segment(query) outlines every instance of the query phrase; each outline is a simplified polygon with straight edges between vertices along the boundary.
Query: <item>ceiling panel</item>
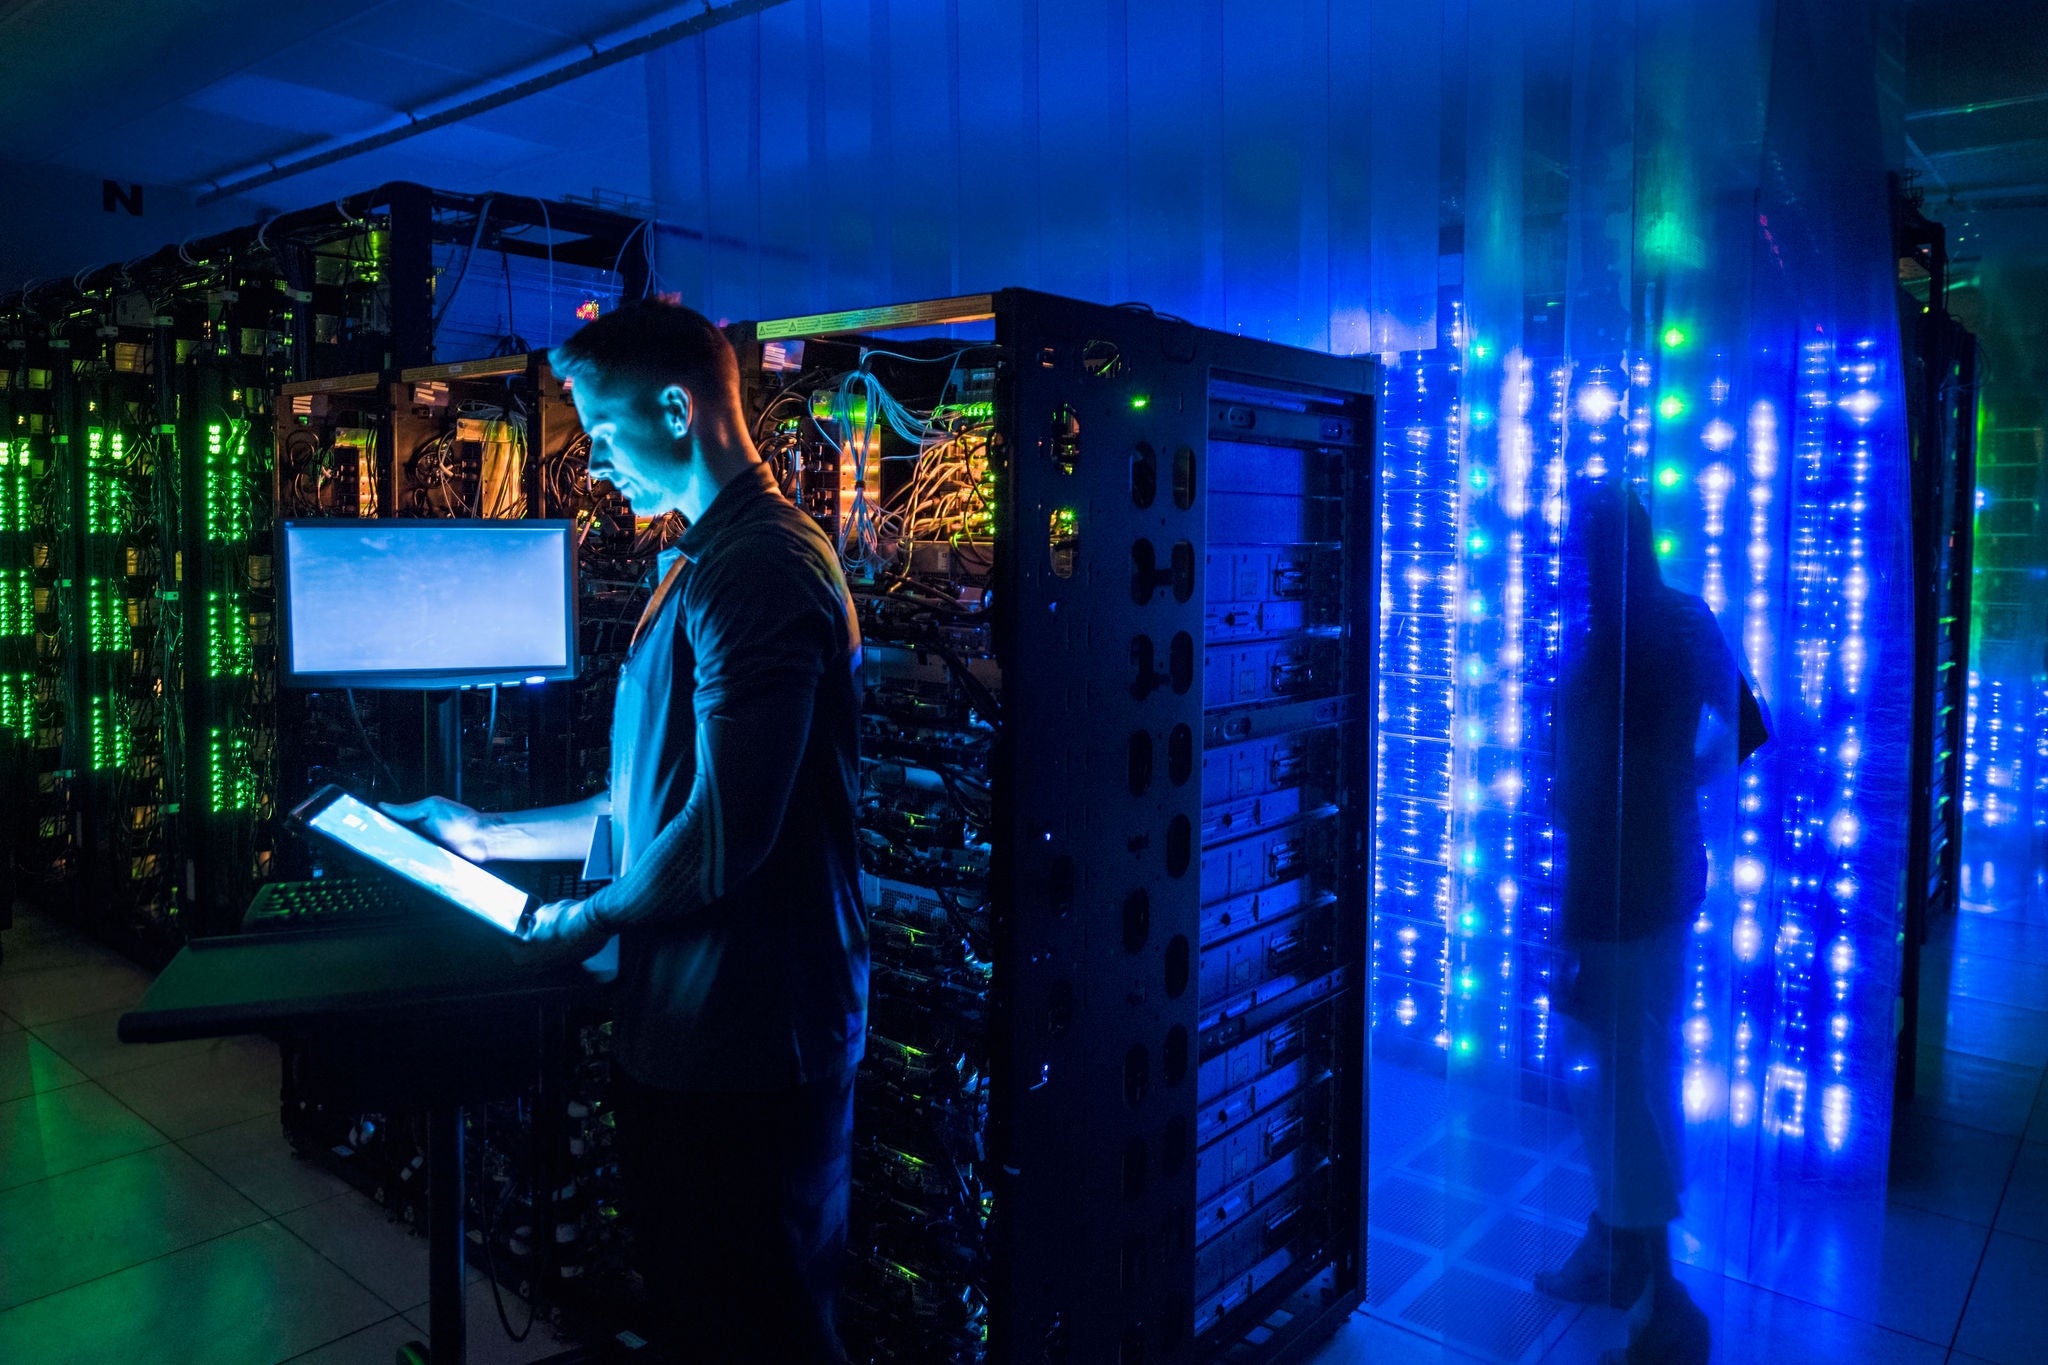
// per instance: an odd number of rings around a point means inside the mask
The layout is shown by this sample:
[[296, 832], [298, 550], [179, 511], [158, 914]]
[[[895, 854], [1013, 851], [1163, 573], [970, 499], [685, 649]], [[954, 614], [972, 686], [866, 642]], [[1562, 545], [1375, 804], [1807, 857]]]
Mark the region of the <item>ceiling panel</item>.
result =
[[225, 155], [279, 157], [295, 154], [322, 141], [317, 135], [291, 132], [235, 116], [203, 111], [178, 104], [139, 124], [102, 134], [78, 146], [72, 165], [79, 169], [115, 178], [172, 186], [200, 181], [225, 169], [220, 160]]
[[197, 90], [248, 67], [261, 55], [331, 30], [364, 14], [396, 6], [396, 0], [296, 0], [289, 4], [258, 5], [248, 0], [194, 0], [178, 5], [139, 3], [134, 0], [96, 0], [90, 4], [40, 0], [0, 25], [0, 49], [8, 53], [8, 79], [0, 84], [0, 129], [10, 147], [36, 148], [41, 159], [63, 162], [72, 148], [100, 133], [142, 121]]
[[[0, 143], [12, 156], [115, 177], [204, 188], [209, 181], [313, 148], [393, 128], [404, 114], [485, 94], [503, 79], [581, 56], [587, 44], [700, 15], [702, 4], [643, 0], [386, 0], [194, 0], [166, 6], [159, 0], [0, 0], [0, 50], [8, 54], [8, 79], [0, 84]], [[420, 166], [473, 156], [489, 168], [618, 141], [622, 120], [644, 141], [645, 83], [636, 60], [476, 118], [473, 138], [455, 131], [407, 155]]]
[[[338, 36], [359, 47], [381, 53], [408, 56], [447, 73], [441, 89], [416, 92], [408, 97], [416, 101], [439, 98], [490, 77], [555, 59], [566, 49], [580, 53], [580, 47], [553, 30], [527, 24], [517, 17], [520, 6], [513, 4], [500, 13], [485, 13], [449, 0], [408, 0], [400, 10], [375, 22], [355, 23]], [[601, 36], [603, 29], [592, 29], [592, 36]]]
[[378, 128], [389, 120], [392, 111], [381, 103], [268, 75], [242, 73], [211, 85], [181, 101], [177, 108], [262, 124], [279, 129], [325, 137], [357, 135]]

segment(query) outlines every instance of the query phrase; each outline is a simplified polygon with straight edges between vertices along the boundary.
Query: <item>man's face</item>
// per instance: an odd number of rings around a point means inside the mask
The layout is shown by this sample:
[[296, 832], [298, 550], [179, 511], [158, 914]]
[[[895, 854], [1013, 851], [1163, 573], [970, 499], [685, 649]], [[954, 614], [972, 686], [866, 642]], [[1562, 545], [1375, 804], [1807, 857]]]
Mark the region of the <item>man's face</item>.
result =
[[586, 375], [576, 379], [570, 391], [581, 425], [591, 441], [589, 477], [609, 483], [643, 516], [657, 516], [671, 509], [675, 495], [675, 473], [680, 463], [678, 443], [688, 430], [692, 408], [686, 391], [674, 384], [657, 390], [651, 384]]

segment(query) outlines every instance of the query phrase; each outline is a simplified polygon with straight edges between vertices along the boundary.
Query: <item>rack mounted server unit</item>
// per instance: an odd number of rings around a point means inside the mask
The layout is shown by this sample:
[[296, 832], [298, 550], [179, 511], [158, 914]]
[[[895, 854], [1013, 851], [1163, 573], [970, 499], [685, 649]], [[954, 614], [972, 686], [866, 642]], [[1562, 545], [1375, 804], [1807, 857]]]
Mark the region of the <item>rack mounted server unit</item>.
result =
[[861, 842], [873, 961], [870, 1040], [857, 1094], [853, 1259], [841, 1323], [858, 1360], [1172, 1363], [1302, 1358], [1360, 1301], [1365, 1241], [1365, 1019], [1376, 577], [1374, 365], [1211, 332], [1164, 316], [1011, 290], [932, 303], [742, 325], [733, 329], [762, 451], [839, 546], [859, 607], [865, 662]]

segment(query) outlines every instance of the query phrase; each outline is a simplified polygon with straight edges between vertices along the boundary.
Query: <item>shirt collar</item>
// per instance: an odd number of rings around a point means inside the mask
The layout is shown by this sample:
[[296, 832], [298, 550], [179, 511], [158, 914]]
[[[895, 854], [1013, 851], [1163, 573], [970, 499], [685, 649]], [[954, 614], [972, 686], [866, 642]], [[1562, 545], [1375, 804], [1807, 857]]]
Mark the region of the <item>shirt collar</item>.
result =
[[693, 563], [700, 560], [723, 530], [736, 523], [760, 498], [778, 493], [779, 487], [772, 470], [764, 460], [752, 464], [729, 480], [719, 491], [700, 519], [690, 525], [676, 543], [676, 548]]

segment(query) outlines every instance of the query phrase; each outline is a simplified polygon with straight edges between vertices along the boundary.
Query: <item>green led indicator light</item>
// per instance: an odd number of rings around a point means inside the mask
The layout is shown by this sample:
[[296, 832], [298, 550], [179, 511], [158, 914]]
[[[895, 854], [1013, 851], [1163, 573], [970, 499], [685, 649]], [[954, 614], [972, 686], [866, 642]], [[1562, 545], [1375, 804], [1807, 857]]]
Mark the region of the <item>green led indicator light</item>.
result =
[[0, 441], [0, 533], [19, 533], [29, 530], [29, 484], [27, 443], [23, 442], [17, 459], [13, 451], [11, 442]]
[[33, 612], [34, 588], [27, 569], [0, 569], [0, 637], [31, 634], [33, 629]]
[[92, 699], [90, 712], [91, 726], [91, 747], [94, 769], [103, 771], [121, 767], [127, 762], [130, 751], [129, 733], [112, 714], [110, 699], [104, 696], [97, 696]]
[[0, 728], [11, 730], [25, 739], [30, 735], [31, 723], [30, 696], [30, 679], [26, 673], [0, 674]]
[[1671, 536], [1661, 536], [1656, 542], [1656, 553], [1661, 558], [1668, 558], [1674, 551], [1676, 547], [1676, 541]]
[[1686, 410], [1686, 404], [1682, 396], [1676, 393], [1669, 393], [1658, 403], [1658, 411], [1665, 419], [1675, 419], [1681, 416]]
[[1674, 325], [1666, 328], [1662, 335], [1663, 345], [1668, 349], [1678, 349], [1684, 346], [1688, 339], [1686, 332], [1679, 326]]
[[1456, 1051], [1462, 1055], [1470, 1055], [1475, 1049], [1474, 1040], [1468, 1036], [1461, 1036], [1456, 1041]]
[[207, 429], [205, 468], [205, 517], [208, 539], [214, 541], [235, 541], [245, 539], [249, 533], [249, 515], [245, 500], [240, 495], [240, 458], [243, 452], [242, 433], [238, 430], [231, 434], [227, 425], [212, 422]]
[[211, 808], [215, 813], [250, 809], [254, 806], [255, 778], [250, 764], [249, 745], [246, 736], [228, 737], [220, 727], [211, 729], [209, 739]]
[[1475, 532], [1468, 538], [1467, 545], [1468, 551], [1475, 556], [1481, 556], [1487, 553], [1491, 543], [1483, 532]]
[[90, 649], [96, 652], [110, 652], [128, 649], [130, 642], [126, 599], [113, 582], [102, 578], [93, 578], [88, 585], [88, 633]]
[[208, 595], [209, 636], [208, 641], [209, 672], [214, 678], [248, 676], [253, 670], [252, 650], [235, 601], [220, 591], [211, 591]]
[[87, 428], [86, 490], [87, 502], [87, 531], [94, 535], [112, 535], [120, 532], [119, 494], [115, 475], [122, 453], [123, 443], [119, 433], [115, 433], [111, 446], [105, 428]]
[[1136, 395], [1131, 400], [1131, 407], [1134, 409], [1144, 409], [1148, 407], [1150, 400], [1148, 395]]
[[1485, 489], [1488, 484], [1488, 476], [1484, 468], [1474, 467], [1468, 475], [1469, 486], [1476, 491]]
[[1675, 487], [1681, 482], [1682, 474], [1677, 467], [1668, 465], [1659, 469], [1656, 477], [1658, 485], [1668, 490]]

